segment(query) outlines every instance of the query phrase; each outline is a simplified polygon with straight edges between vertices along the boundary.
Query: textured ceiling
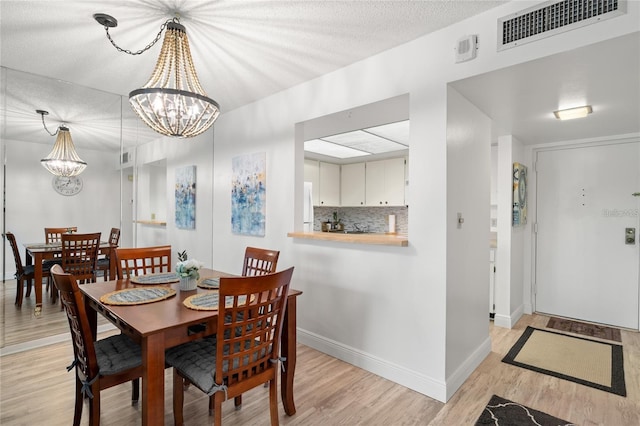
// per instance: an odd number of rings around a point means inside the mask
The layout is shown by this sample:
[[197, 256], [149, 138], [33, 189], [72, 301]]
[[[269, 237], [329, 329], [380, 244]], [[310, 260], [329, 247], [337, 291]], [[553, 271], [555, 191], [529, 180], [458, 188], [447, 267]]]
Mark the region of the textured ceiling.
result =
[[[109, 31], [117, 44], [135, 52], [151, 42], [165, 21], [178, 14], [187, 31], [197, 72], [205, 91], [220, 104], [223, 113], [342, 67], [505, 3], [501, 1], [448, 0], [444, 1], [202, 1], [188, 0], [78, 1], [2, 1], [0, 5], [0, 64], [9, 69], [6, 86], [4, 138], [52, 142], [43, 129], [35, 109], [49, 109], [48, 123], [68, 122], [76, 145], [96, 149], [118, 149], [120, 145], [120, 107], [124, 116], [122, 138], [126, 145], [141, 143], [157, 137], [133, 115], [126, 99], [128, 93], [146, 82], [156, 62], [161, 42], [142, 55], [133, 56], [118, 52], [107, 40], [104, 29], [91, 17], [95, 13], [107, 13], [118, 19], [119, 26]], [[497, 127], [513, 134], [525, 143], [536, 143], [638, 131], [639, 32], [624, 38], [464, 80], [452, 85], [492, 118]], [[548, 123], [549, 113], [570, 99], [582, 98], [598, 105], [590, 119], [571, 124]], [[24, 71], [31, 73], [18, 77]]]
[[[126, 95], [146, 82], [157, 60], [161, 42], [142, 55], [134, 56], [118, 52], [108, 41], [104, 29], [91, 17], [96, 13], [106, 13], [118, 19], [118, 26], [109, 31], [120, 47], [136, 52], [152, 41], [165, 21], [177, 15], [187, 31], [198, 76], [207, 94], [219, 103], [223, 113], [393, 47], [504, 3], [500, 1], [437, 0], [427, 1], [242, 1], [132, 0], [126, 1], [4, 1], [0, 2], [1, 34], [1, 62], [4, 67], [64, 81], [114, 94]], [[7, 102], [7, 110], [25, 120], [40, 120], [37, 114], [29, 115], [37, 108], [51, 111], [50, 121], [68, 121], [77, 145], [87, 144], [98, 149], [109, 141], [96, 138], [89, 142], [75, 136], [74, 127], [85, 125], [93, 128], [93, 121], [86, 115], [94, 105], [82, 105], [83, 96], [66, 106], [64, 97], [57, 95], [39, 97], [38, 90], [22, 93], [16, 88], [12, 94], [19, 99], [18, 106]], [[19, 137], [10, 133], [7, 137]]]

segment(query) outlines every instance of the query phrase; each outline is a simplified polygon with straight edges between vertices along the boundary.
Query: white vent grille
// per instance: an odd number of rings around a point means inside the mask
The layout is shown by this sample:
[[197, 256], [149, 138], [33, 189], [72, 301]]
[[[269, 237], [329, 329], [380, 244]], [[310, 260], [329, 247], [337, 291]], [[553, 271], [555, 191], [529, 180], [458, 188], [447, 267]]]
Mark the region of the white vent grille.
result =
[[545, 3], [499, 19], [498, 24], [499, 35], [498, 40], [498, 47], [499, 51], [583, 26], [624, 14], [626, 10], [626, 0], [564, 0]]

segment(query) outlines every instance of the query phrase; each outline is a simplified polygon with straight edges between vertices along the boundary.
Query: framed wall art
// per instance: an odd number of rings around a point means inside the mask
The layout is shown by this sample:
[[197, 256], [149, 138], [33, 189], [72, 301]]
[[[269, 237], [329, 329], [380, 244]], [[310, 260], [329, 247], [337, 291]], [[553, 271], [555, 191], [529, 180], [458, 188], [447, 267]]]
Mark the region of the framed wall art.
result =
[[196, 195], [196, 165], [176, 168], [175, 176], [175, 219], [176, 227], [182, 229], [195, 229]]
[[232, 232], [236, 234], [256, 236], [265, 236], [266, 210], [266, 152], [253, 154], [239, 156], [232, 158], [231, 217]]
[[513, 209], [513, 219], [512, 223], [513, 227], [526, 225], [527, 221], [527, 166], [517, 162], [513, 164], [513, 199], [512, 203]]

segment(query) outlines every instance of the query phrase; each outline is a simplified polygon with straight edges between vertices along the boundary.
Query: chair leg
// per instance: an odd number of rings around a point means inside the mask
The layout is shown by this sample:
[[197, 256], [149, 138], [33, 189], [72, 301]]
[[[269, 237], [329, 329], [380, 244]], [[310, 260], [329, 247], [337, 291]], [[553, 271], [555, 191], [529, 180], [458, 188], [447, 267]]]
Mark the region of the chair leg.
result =
[[238, 410], [241, 408], [242, 400], [242, 395], [239, 395], [234, 398], [234, 402], [236, 410]]
[[183, 404], [184, 400], [183, 379], [179, 374], [177, 370], [174, 367], [173, 372], [173, 402], [174, 424], [176, 426], [183, 426]]
[[21, 278], [17, 278], [16, 281], [17, 285], [16, 286], [16, 296], [14, 304], [19, 308], [21, 308], [23, 300], [23, 281], [25, 281]]
[[98, 426], [100, 423], [100, 391], [98, 382], [94, 382], [94, 383], [91, 387], [91, 391], [93, 394], [93, 398], [89, 398], [90, 410], [89, 417], [90, 415], [89, 422], [89, 426]]
[[220, 391], [215, 393], [213, 397], [214, 399], [214, 426], [222, 426], [222, 403], [224, 400], [225, 393]]
[[74, 415], [73, 426], [79, 426], [80, 424], [83, 408], [83, 396], [81, 391], [82, 385], [76, 376], [76, 391], [75, 400]]
[[278, 403], [277, 392], [277, 388], [276, 379], [270, 381], [269, 388], [270, 415], [271, 421], [271, 426], [279, 426]]
[[140, 380], [141, 379], [137, 378], [131, 381], [132, 385], [132, 405], [136, 405], [139, 401], [140, 385]]

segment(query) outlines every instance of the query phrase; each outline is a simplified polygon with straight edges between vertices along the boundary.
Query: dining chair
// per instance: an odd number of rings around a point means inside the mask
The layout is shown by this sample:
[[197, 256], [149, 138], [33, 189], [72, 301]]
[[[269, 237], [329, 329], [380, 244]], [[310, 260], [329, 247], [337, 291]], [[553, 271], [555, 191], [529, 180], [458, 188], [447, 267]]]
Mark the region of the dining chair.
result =
[[171, 272], [171, 246], [167, 245], [161, 246], [134, 248], [117, 248], [115, 252], [117, 264], [117, 279], [126, 279], [132, 276], [138, 276], [152, 273]]
[[48, 244], [61, 242], [61, 238], [62, 234], [67, 234], [77, 232], [77, 227], [60, 227], [56, 228], [48, 227], [44, 227], [45, 237], [45, 242]]
[[[16, 270], [15, 275], [17, 285], [16, 292], [16, 298], [14, 304], [19, 308], [21, 308], [24, 295], [24, 284], [26, 284], [26, 297], [30, 295], [32, 282], [34, 279], [34, 265], [23, 265], [20, 254], [14, 234], [10, 232], [4, 233], [4, 235], [10, 243], [14, 257]], [[47, 276], [47, 283], [49, 283], [49, 267], [43, 266], [43, 276]]]
[[[96, 271], [101, 271], [105, 282], [108, 279], [113, 279], [116, 277], [109, 277], [110, 263], [111, 255], [99, 255], [97, 262], [97, 266]], [[118, 246], [120, 237], [120, 228], [111, 228], [109, 235], [109, 243], [112, 251]]]
[[[252, 247], [246, 247], [243, 261], [242, 276], [258, 276], [276, 272], [277, 263], [279, 256], [279, 251], [265, 249]], [[240, 408], [242, 401], [242, 395], [240, 394], [235, 397], [235, 404], [236, 408]], [[210, 410], [213, 410], [214, 404], [214, 399], [210, 397]], [[184, 385], [187, 389], [190, 384], [188, 380], [184, 380]], [[207, 336], [208, 339], [215, 339], [215, 335]]]
[[266, 274], [275, 272], [279, 256], [279, 251], [265, 249], [252, 247], [246, 247], [245, 252], [242, 273], [243, 276], [253, 276]]
[[[76, 234], [69, 234], [65, 233], [61, 235], [61, 265], [63, 270], [67, 273], [73, 274], [74, 278], [82, 283], [95, 282], [96, 278], [97, 255], [100, 243], [101, 232], [96, 233]], [[51, 298], [54, 303], [57, 301], [57, 290], [51, 286]]]
[[[45, 243], [48, 244], [61, 243], [61, 236], [64, 234], [69, 234], [77, 231], [77, 227], [44, 227], [45, 237]], [[48, 268], [55, 264], [61, 264], [61, 255], [55, 254], [53, 259], [49, 259], [44, 261], [44, 265]]]
[[281, 359], [279, 349], [288, 291], [294, 268], [292, 267], [278, 273], [248, 277], [224, 277], [220, 279], [216, 335], [215, 339], [199, 339], [167, 350], [165, 357], [166, 364], [173, 368], [173, 408], [175, 425], [183, 425], [184, 379], [188, 381], [206, 394], [214, 398], [214, 425], [220, 426], [222, 421], [222, 402], [265, 383], [269, 383], [270, 416], [272, 426], [279, 425], [277, 402], [277, 380]]
[[100, 391], [132, 380], [132, 404], [136, 404], [139, 399], [139, 388], [143, 370], [140, 346], [124, 334], [118, 334], [102, 339], [94, 341], [93, 335], [86, 312], [85, 303], [77, 281], [72, 274], [65, 273], [60, 265], [54, 265], [51, 269], [51, 275], [55, 286], [59, 292], [62, 303], [67, 315], [71, 334], [74, 352], [74, 361], [68, 369], [76, 369], [75, 404], [73, 426], [79, 426], [82, 414], [84, 399], [89, 398], [89, 425], [98, 426], [100, 422]]

